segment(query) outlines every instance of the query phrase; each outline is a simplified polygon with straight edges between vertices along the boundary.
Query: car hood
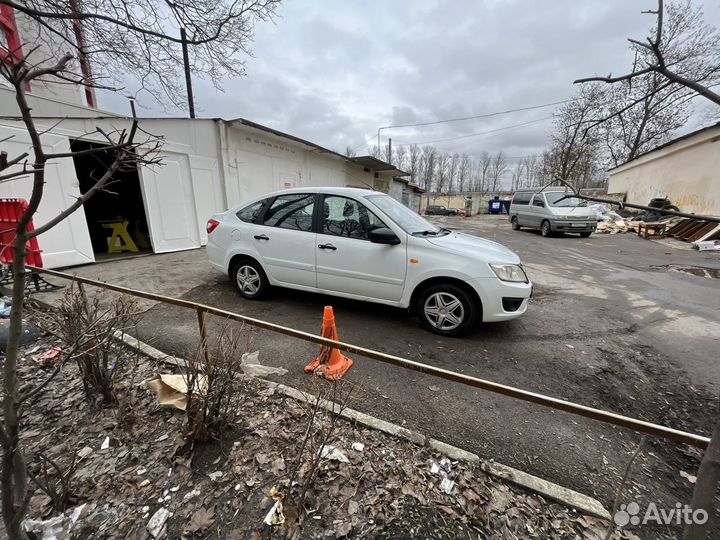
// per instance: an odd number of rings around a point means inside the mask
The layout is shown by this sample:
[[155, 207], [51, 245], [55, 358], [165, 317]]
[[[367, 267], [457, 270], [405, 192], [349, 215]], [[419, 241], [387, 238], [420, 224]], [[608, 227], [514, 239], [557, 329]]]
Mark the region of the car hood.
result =
[[446, 235], [428, 238], [428, 241], [434, 245], [459, 253], [481, 258], [488, 263], [496, 263], [519, 264], [520, 260], [519, 256], [515, 253], [501, 244], [475, 236], [457, 232], [452, 232]]
[[596, 218], [597, 216], [596, 212], [589, 208], [585, 207], [552, 207], [551, 210], [552, 213], [557, 216], [564, 216], [583, 218]]

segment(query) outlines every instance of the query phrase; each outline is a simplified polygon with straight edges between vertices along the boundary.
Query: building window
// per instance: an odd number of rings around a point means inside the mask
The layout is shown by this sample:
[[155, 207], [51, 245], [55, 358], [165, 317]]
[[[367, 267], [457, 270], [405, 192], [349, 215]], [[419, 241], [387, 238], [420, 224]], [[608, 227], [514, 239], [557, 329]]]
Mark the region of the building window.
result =
[[23, 59], [21, 44], [20, 38], [12, 8], [6, 5], [0, 5], [0, 56], [2, 60], [10, 64], [13, 64]]

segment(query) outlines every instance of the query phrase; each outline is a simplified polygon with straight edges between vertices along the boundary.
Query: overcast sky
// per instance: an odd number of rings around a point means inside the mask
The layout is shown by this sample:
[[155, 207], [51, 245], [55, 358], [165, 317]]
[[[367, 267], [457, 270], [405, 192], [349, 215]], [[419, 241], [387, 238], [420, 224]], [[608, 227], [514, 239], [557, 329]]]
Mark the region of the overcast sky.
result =
[[[655, 7], [654, 0], [552, 0], [538, 1], [420, 0], [284, 0], [275, 22], [257, 26], [252, 58], [247, 59], [247, 77], [227, 81], [221, 93], [202, 81], [194, 81], [198, 116], [228, 118], [243, 117], [342, 152], [348, 146], [363, 155], [374, 142], [378, 127], [484, 114], [560, 101], [572, 96], [575, 77], [624, 72], [631, 61], [626, 37], [644, 38], [654, 18], [639, 11]], [[432, 141], [501, 129], [494, 133], [432, 143], [440, 149], [478, 155], [482, 152], [503, 150], [509, 157], [539, 153], [546, 144], [553, 107], [541, 109], [431, 127], [383, 130], [382, 141], [392, 136], [394, 144]], [[707, 22], [720, 22], [720, 0], [708, 0], [703, 3]], [[100, 107], [126, 112], [124, 99], [101, 99]], [[148, 100], [143, 115], [166, 114]], [[688, 130], [702, 122], [697, 114]]]

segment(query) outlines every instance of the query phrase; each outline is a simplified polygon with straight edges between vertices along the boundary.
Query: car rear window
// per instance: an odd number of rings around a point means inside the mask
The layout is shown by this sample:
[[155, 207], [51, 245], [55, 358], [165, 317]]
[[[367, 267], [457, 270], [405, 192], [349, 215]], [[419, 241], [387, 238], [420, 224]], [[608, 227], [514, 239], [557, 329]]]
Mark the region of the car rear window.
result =
[[512, 200], [512, 204], [516, 204], [525, 205], [529, 204], [533, 194], [532, 192], [516, 192]]

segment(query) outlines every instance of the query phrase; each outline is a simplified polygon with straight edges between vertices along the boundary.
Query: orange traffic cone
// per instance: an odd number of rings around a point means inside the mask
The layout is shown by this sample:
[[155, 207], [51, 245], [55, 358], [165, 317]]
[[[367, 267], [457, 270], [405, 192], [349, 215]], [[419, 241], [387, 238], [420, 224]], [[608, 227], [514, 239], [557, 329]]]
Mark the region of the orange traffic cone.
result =
[[[336, 348], [322, 345], [319, 356], [304, 368], [305, 373], [311, 373], [319, 371], [327, 380], [338, 380], [349, 370], [353, 363], [352, 360], [345, 356]], [[339, 340], [332, 306], [326, 306], [324, 309], [322, 330], [321, 335], [326, 338], [337, 341]]]

